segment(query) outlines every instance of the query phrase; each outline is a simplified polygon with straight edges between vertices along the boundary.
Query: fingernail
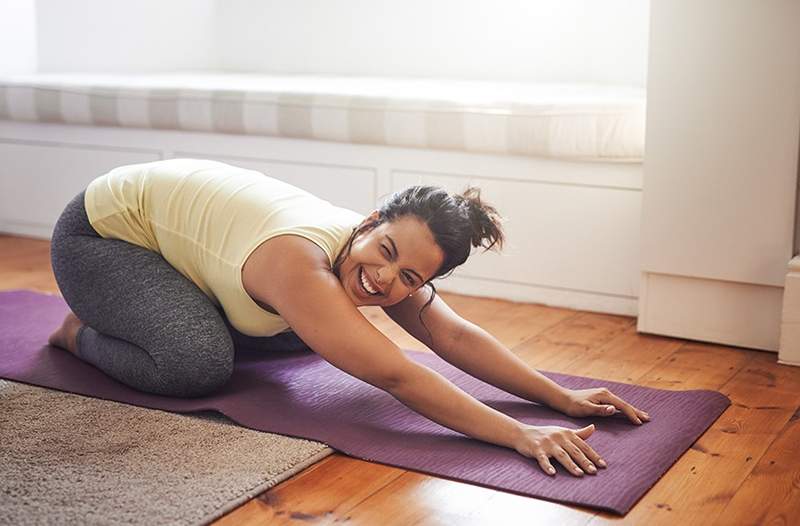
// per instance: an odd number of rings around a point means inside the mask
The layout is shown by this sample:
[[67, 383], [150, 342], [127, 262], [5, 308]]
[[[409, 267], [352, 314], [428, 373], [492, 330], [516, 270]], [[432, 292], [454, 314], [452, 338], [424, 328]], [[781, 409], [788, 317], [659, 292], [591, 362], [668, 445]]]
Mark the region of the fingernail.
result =
[[612, 407], [608, 407], [606, 410], [606, 412], [610, 414], [614, 412], [616, 410]]
[[599, 465], [603, 467], [605, 467], [607, 466], [606, 462], [602, 459], [599, 459], [598, 462]]
[[548, 467], [547, 472], [552, 475], [553, 474], [555, 474], [555, 469], [553, 468], [549, 468]]
[[595, 473], [597, 471], [595, 467], [590, 465], [590, 466], [587, 467], [587, 470], [591, 473]]

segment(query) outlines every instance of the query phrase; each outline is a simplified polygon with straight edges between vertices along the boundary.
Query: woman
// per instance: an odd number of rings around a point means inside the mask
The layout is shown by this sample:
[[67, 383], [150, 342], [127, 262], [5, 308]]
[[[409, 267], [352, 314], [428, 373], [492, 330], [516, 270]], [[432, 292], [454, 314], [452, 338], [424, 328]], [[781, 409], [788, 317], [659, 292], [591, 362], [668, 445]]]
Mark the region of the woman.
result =
[[295, 187], [255, 172], [213, 161], [176, 159], [117, 168], [98, 178], [70, 202], [56, 224], [51, 245], [52, 266], [61, 292], [72, 311], [49, 340], [126, 384], [142, 391], [171, 396], [203, 396], [225, 385], [232, 372], [235, 346], [247, 345], [271, 348], [306, 344], [334, 366], [388, 392], [409, 407], [436, 422], [477, 439], [504, 446], [536, 459], [544, 472], [553, 475], [552, 456], [574, 475], [592, 474], [606, 463], [584, 440], [594, 431], [593, 425], [576, 430], [525, 425], [475, 400], [437, 373], [413, 361], [362, 316], [357, 306], [380, 305], [401, 327], [455, 365], [461, 349], [479, 349], [499, 357], [492, 369], [533, 399], [572, 416], [609, 415], [622, 410], [634, 424], [649, 420], [649, 416], [604, 389], [566, 390], [523, 363], [486, 332], [458, 316], [437, 296], [431, 280], [446, 274], [466, 260], [472, 247], [501, 247], [504, 238], [495, 209], [482, 202], [476, 188], [457, 196], [435, 187], [413, 187], [396, 194], [366, 217], [333, 205]]

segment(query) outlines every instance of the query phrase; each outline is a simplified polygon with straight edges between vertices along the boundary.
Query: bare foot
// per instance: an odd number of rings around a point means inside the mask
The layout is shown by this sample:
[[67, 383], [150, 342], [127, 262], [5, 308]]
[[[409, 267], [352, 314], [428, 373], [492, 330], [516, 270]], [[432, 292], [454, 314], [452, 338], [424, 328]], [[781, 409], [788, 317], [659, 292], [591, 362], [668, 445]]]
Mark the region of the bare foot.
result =
[[78, 330], [84, 325], [75, 314], [70, 311], [65, 318], [61, 326], [55, 332], [51, 334], [48, 340], [49, 344], [66, 350], [76, 355], [77, 346], [76, 342]]

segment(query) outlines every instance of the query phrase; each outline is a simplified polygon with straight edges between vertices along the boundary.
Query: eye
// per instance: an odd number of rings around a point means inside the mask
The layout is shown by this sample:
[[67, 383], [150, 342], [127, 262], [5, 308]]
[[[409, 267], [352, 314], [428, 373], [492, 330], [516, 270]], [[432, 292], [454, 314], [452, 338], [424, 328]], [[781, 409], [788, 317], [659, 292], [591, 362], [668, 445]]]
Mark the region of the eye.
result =
[[409, 286], [413, 286], [414, 284], [414, 279], [411, 275], [406, 273], [404, 276]]
[[386, 257], [389, 258], [391, 257], [391, 254], [389, 250], [385, 245], [381, 245], [381, 247], [385, 253]]

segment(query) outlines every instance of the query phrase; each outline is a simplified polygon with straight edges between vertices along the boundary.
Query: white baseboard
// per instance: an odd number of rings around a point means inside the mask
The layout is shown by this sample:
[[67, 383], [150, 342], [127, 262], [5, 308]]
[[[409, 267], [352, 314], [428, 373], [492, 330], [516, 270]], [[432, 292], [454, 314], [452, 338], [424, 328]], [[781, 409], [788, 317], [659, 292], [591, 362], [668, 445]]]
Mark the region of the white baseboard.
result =
[[581, 290], [573, 290], [543, 285], [536, 285], [518, 282], [510, 282], [465, 276], [459, 276], [457, 272], [444, 279], [433, 281], [438, 290], [473, 296], [507, 299], [511, 301], [541, 304], [551, 306], [578, 310], [630, 316], [636, 316], [638, 311], [638, 298], [633, 296], [628, 297]]
[[47, 224], [31, 223], [25, 223], [17, 221], [11, 221], [0, 218], [0, 234], [7, 234], [40, 239], [50, 239], [54, 225]]
[[639, 313], [637, 329], [642, 332], [776, 352], [778, 351], [783, 293], [783, 287], [767, 286], [645, 272], [642, 276], [639, 301]]
[[789, 365], [800, 366], [800, 255], [792, 259], [788, 265], [788, 270], [785, 281], [782, 312], [780, 346], [778, 363]]

